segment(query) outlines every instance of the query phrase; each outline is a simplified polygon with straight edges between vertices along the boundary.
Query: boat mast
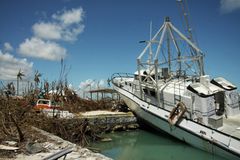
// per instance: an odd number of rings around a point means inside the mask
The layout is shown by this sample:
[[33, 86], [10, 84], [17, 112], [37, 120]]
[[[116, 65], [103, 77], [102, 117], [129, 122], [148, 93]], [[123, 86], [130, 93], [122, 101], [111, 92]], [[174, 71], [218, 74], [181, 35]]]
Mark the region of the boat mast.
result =
[[193, 39], [192, 27], [191, 29], [189, 19], [190, 13], [188, 9], [186, 0], [177, 0], [175, 1], [179, 4], [180, 12], [182, 12], [183, 18], [185, 22], [186, 30], [188, 34], [188, 38], [193, 42], [196, 44], [194, 38]]
[[[184, 18], [186, 28], [188, 35], [188, 39], [193, 42], [196, 46], [198, 46], [196, 37], [195, 36], [195, 40], [193, 36], [192, 27], [190, 26], [190, 22], [189, 20], [190, 14], [187, 4], [187, 0], [176, 0], [177, 4], [178, 4], [180, 9], [181, 15], [183, 15], [183, 20]], [[200, 56], [202, 56], [198, 62], [197, 60], [197, 64], [199, 69], [199, 73], [201, 76], [205, 74], [204, 70], [203, 61], [203, 55]], [[193, 56], [197, 56], [198, 54], [190, 45], [191, 51], [191, 55]]]
[[[175, 46], [177, 50], [177, 54], [178, 54], [177, 56], [179, 69], [178, 70], [178, 75], [180, 78], [181, 74], [182, 67], [181, 56], [181, 52], [179, 48], [175, 38], [172, 33], [171, 28], [168, 27], [167, 34], [167, 40], [168, 56], [168, 67], [171, 72], [171, 59], [170, 40], [169, 36], [171, 35], [171, 37]], [[171, 18], [167, 17], [165, 18], [165, 22], [169, 22], [170, 24], [170, 19]]]
[[168, 31], [167, 34], [167, 43], [168, 57], [168, 65], [169, 71], [168, 73], [170, 76], [171, 72], [171, 54], [170, 41], [170, 33], [169, 32], [171, 31]]
[[151, 63], [152, 65], [152, 54], [153, 56], [152, 49], [152, 43], [151, 45], [152, 41], [151, 43], [152, 39], [152, 20], [150, 23], [150, 34], [149, 32], [150, 36], [149, 44], [150, 42], [149, 56], [149, 61], [148, 59], [149, 66], [149, 70], [150, 68]]

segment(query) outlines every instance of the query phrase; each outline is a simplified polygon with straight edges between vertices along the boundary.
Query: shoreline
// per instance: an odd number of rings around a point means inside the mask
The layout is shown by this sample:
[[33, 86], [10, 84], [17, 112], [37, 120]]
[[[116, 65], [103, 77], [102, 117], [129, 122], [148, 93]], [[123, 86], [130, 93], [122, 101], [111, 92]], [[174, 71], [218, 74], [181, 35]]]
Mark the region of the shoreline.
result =
[[[30, 138], [20, 145], [16, 141], [17, 145], [13, 146], [9, 144], [6, 145], [3, 143], [5, 147], [16, 147], [16, 150], [1, 150], [6, 152], [6, 156], [2, 156], [5, 158], [0, 158], [0, 160], [7, 159], [15, 159], [20, 160], [29, 159], [34, 160], [43, 159], [51, 155], [64, 150], [65, 149], [70, 149], [73, 151], [67, 155], [65, 159], [75, 159], [108, 160], [112, 159], [99, 153], [95, 153], [95, 148], [91, 149], [90, 146], [88, 150], [88, 144], [84, 147], [80, 146], [81, 143], [75, 142], [68, 138], [64, 137], [59, 137], [57, 133], [48, 132], [46, 129], [42, 128], [42, 129], [31, 126], [30, 131], [35, 140]], [[101, 140], [103, 141], [107, 139], [101, 136], [102, 133], [106, 133], [118, 131], [123, 131], [134, 130], [138, 128], [137, 119], [132, 112], [113, 112], [105, 110], [99, 110], [97, 111], [93, 111], [83, 112], [76, 114], [71, 118], [55, 118], [49, 117], [57, 123], [62, 125], [66, 129], [71, 128], [73, 129], [80, 126], [79, 122], [88, 122], [84, 125], [86, 126], [86, 130], [82, 130], [84, 133], [77, 132], [78, 135], [84, 134], [88, 131], [95, 133], [100, 135], [93, 141]], [[33, 153], [29, 153], [29, 148], [34, 150]], [[71, 132], [67, 131], [67, 132], [71, 138]], [[87, 137], [82, 136], [82, 140]], [[41, 119], [44, 121], [48, 119]], [[42, 127], [40, 125], [36, 127]], [[37, 151], [35, 154], [35, 149]], [[10, 156], [7, 154], [10, 153]]]
[[27, 155], [22, 153], [17, 155], [16, 158], [11, 158], [20, 160], [29, 159], [34, 160], [43, 159], [53, 154], [62, 150], [63, 149], [71, 147], [74, 150], [66, 156], [66, 160], [69, 159], [79, 159], [83, 160], [87, 159], [98, 160], [111, 160], [111, 158], [109, 158], [99, 153], [95, 153], [90, 150], [86, 148], [84, 148], [78, 145], [65, 140], [57, 136], [43, 130], [39, 129], [35, 127], [32, 127], [32, 129], [49, 138], [50, 142], [48, 141], [49, 142], [40, 143], [41, 146], [49, 152], [43, 152], [32, 154]]

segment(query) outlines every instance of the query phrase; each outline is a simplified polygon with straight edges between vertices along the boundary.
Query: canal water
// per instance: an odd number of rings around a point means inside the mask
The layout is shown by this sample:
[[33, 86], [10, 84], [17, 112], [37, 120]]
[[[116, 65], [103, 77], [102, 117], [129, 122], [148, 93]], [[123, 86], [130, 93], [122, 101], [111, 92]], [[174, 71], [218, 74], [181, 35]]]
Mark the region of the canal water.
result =
[[116, 160], [227, 160], [223, 158], [206, 152], [195, 148], [191, 146], [168, 135], [154, 131], [138, 130], [134, 131], [124, 132], [120, 132], [110, 133], [103, 136], [113, 140], [109, 142], [99, 142], [92, 144], [91, 148], [92, 147], [100, 149], [100, 153], [106, 156]]

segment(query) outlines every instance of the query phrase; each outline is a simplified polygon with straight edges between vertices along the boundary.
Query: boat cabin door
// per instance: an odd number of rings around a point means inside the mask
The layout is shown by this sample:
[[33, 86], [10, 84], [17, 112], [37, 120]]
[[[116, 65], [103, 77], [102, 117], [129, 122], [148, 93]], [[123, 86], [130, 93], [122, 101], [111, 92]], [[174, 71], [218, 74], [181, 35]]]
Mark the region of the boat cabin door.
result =
[[223, 115], [223, 114], [225, 110], [224, 108], [225, 104], [224, 105], [225, 97], [224, 99], [225, 95], [225, 92], [224, 91], [221, 91], [217, 92], [214, 96], [215, 101], [215, 105], [216, 115], [220, 116]]

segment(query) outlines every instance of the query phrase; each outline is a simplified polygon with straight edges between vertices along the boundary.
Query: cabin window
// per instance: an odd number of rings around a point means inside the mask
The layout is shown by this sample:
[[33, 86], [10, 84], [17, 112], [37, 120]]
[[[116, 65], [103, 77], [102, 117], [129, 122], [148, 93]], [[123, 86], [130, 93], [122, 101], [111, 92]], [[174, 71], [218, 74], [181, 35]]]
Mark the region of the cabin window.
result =
[[150, 91], [150, 95], [154, 97], [156, 97], [156, 92], [154, 91]]
[[130, 88], [132, 85], [130, 82], [129, 84]]
[[127, 85], [127, 82], [125, 82], [125, 85]]
[[155, 80], [155, 75], [151, 75], [152, 79]]
[[148, 90], [144, 88], [143, 91], [145, 94], [148, 94]]
[[141, 76], [141, 79], [143, 82], [146, 77], [145, 76]]
[[134, 79], [137, 80], [139, 80], [139, 76], [138, 75], [134, 75]]

